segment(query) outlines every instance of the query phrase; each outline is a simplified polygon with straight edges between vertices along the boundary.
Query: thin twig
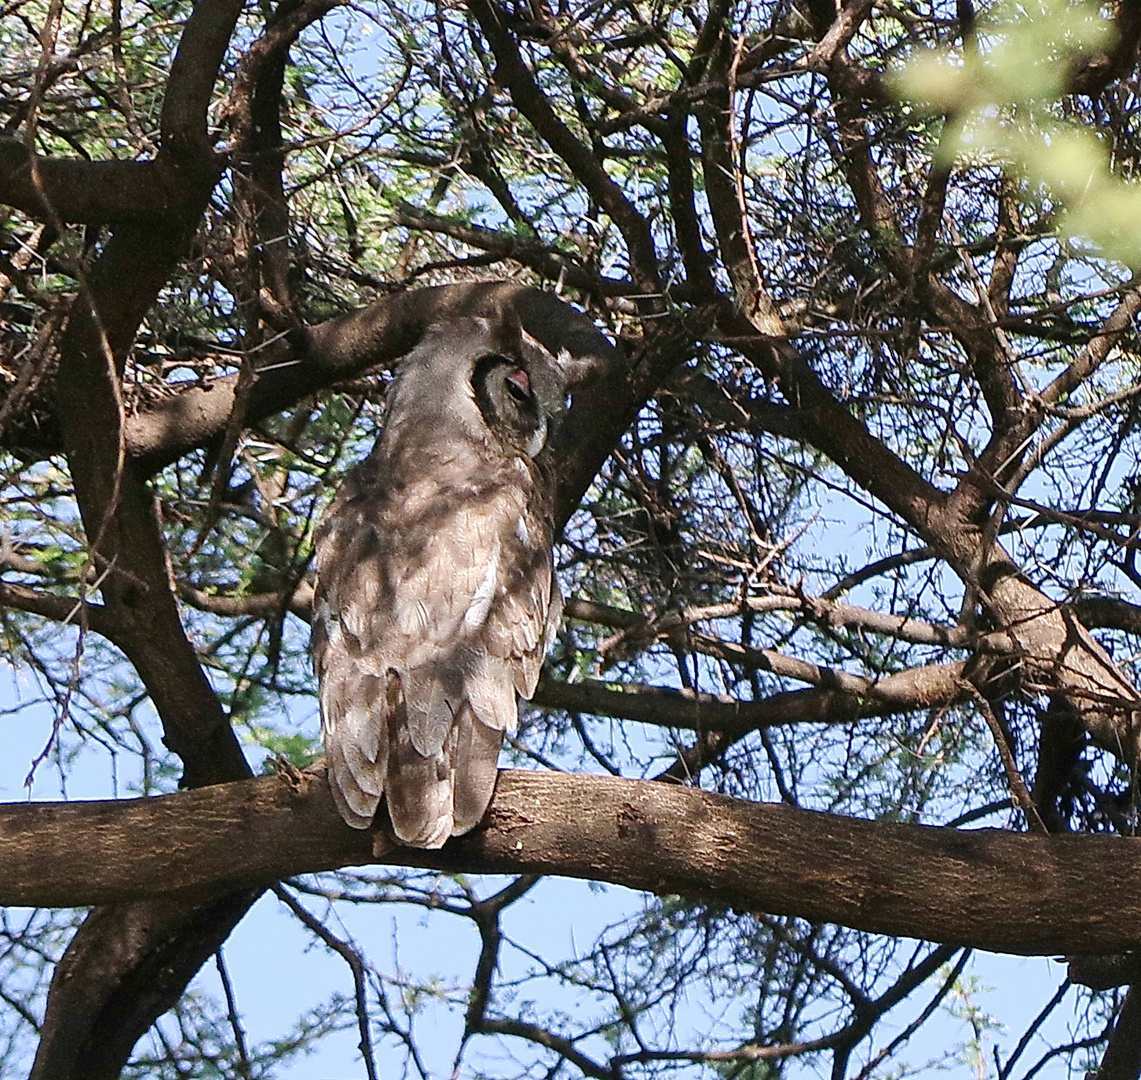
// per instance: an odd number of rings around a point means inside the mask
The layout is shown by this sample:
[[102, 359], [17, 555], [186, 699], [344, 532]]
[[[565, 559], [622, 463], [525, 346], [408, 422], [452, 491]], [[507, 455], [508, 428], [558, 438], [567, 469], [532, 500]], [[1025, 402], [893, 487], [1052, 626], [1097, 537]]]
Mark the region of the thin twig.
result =
[[992, 734], [1002, 762], [1013, 799], [1026, 818], [1028, 826], [1031, 830], [1045, 835], [1049, 832], [1039, 814], [1029, 790], [1016, 764], [1006, 733], [995, 714], [990, 704], [978, 689], [972, 685], [970, 691]]
[[294, 914], [303, 924], [332, 950], [342, 957], [348, 965], [353, 976], [358, 1026], [360, 1040], [358, 1044], [364, 1063], [368, 1080], [378, 1080], [371, 1037], [366, 992], [365, 967], [361, 954], [350, 944], [332, 934], [324, 924], [309, 912], [280, 885], [274, 885], [271, 890]]
[[215, 954], [215, 962], [226, 1000], [228, 1019], [234, 1036], [238, 1057], [235, 1067], [240, 1077], [247, 1080], [252, 1076], [251, 1066], [244, 1032], [237, 1009], [232, 983], [224, 959], [222, 950], [220, 947]]

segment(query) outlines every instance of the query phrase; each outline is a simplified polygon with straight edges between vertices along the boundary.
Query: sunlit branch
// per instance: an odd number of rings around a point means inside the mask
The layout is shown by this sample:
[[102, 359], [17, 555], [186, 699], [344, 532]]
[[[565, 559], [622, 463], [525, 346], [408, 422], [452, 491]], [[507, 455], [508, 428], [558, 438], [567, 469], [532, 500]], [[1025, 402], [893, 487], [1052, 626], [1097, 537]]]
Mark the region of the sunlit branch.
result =
[[543, 680], [532, 700], [538, 706], [680, 728], [737, 736], [759, 728], [801, 723], [843, 724], [865, 717], [892, 715], [923, 709], [952, 705], [967, 699], [969, 692], [963, 678], [964, 663], [953, 663], [912, 669], [876, 680], [847, 676], [847, 684], [838, 678], [834, 687], [824, 678], [818, 688], [781, 692], [750, 702], [726, 696], [634, 684], [609, 685], [591, 680], [568, 683]]
[[543, 873], [589, 878], [741, 908], [848, 925], [866, 931], [1028, 954], [1123, 952], [1136, 947], [1141, 907], [1141, 847], [1134, 839], [1092, 835], [1034, 836], [987, 829], [968, 831], [849, 818], [732, 799], [681, 786], [594, 776], [504, 771], [484, 827], [434, 853], [397, 847], [380, 832], [353, 831], [339, 818], [322, 774], [258, 779], [151, 799], [61, 804], [12, 803], [0, 809], [0, 903], [49, 906], [115, 902], [145, 897], [203, 895], [220, 888], [248, 887], [297, 874], [378, 861], [454, 872]]

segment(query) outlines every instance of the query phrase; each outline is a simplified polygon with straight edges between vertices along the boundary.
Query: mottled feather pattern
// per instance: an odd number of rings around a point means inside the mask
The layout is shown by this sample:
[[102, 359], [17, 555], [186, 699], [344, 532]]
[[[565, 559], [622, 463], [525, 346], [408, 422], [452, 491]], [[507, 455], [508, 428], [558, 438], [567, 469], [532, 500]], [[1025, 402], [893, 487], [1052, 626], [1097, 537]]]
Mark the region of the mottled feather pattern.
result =
[[[521, 420], [505, 434], [490, 426], [472, 391], [471, 375], [479, 358], [504, 351], [484, 322], [469, 320], [424, 342], [405, 362], [391, 396], [384, 432], [370, 456], [349, 475], [318, 527], [317, 582], [313, 642], [331, 787], [342, 815], [354, 827], [369, 827], [383, 796], [398, 839], [413, 846], [436, 847], [477, 825], [493, 792], [502, 735], [517, 723], [517, 695], [531, 696], [561, 605], [551, 563], [552, 526], [549, 484], [541, 467], [519, 446], [527, 433]], [[517, 364], [550, 362], [544, 355]]]

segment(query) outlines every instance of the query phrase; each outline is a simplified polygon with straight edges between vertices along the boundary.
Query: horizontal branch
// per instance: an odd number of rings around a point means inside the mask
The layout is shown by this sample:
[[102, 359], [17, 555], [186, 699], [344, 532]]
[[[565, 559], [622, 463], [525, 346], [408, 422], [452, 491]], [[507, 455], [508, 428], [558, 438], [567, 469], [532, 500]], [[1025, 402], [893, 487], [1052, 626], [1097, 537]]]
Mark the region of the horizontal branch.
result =
[[195, 609], [227, 618], [270, 618], [279, 616], [285, 610], [308, 623], [311, 619], [314, 590], [310, 581], [303, 581], [290, 591], [258, 593], [241, 596], [213, 595], [182, 582], [178, 583], [178, 596]]
[[116, 638], [115, 622], [105, 606], [76, 598], [39, 591], [24, 585], [0, 581], [0, 606], [28, 612], [59, 622], [92, 629], [111, 640]]
[[18, 139], [4, 138], [0, 140], [0, 202], [19, 209], [35, 220], [97, 225], [152, 221], [173, 215], [197, 211], [203, 199], [202, 187], [189, 184], [166, 162], [117, 160], [95, 161], [34, 156]]
[[783, 691], [749, 702], [727, 696], [631, 683], [612, 687], [594, 679], [571, 683], [543, 680], [531, 701], [537, 706], [698, 731], [718, 731], [738, 738], [756, 729], [800, 723], [844, 724], [862, 718], [897, 715], [918, 710], [952, 706], [968, 698], [963, 662], [913, 668], [878, 680], [849, 678], [856, 686], [822, 685], [810, 689]]
[[543, 873], [604, 881], [661, 894], [676, 894], [732, 907], [843, 924], [862, 930], [1025, 954], [1126, 952], [1141, 942], [1141, 840], [1103, 836], [1034, 836], [994, 830], [970, 831], [862, 820], [732, 799], [681, 786], [585, 775], [503, 771], [485, 826], [433, 853], [394, 846], [383, 834], [354, 831], [340, 821], [323, 775], [319, 771], [219, 785], [155, 799], [0, 805], [0, 904], [74, 906], [260, 885], [293, 875], [378, 862], [462, 872]]
[[[574, 377], [597, 380], [603, 390], [624, 368], [620, 356], [586, 316], [546, 293], [507, 282], [483, 282], [429, 288], [390, 295], [366, 307], [284, 337], [261, 351], [258, 378], [245, 405], [245, 422], [252, 424], [296, 403], [306, 396], [407, 354], [435, 322], [452, 317], [500, 315], [505, 309], [516, 312], [524, 328], [557, 355], [564, 349], [574, 362]], [[155, 471], [194, 447], [205, 445], [224, 431], [234, 409], [237, 376], [228, 376], [200, 386], [195, 385], [136, 413], [127, 425], [127, 451], [145, 471]], [[587, 438], [598, 421], [589, 414], [607, 409], [581, 409], [570, 420], [584, 429], [575, 437]]]
[[1141, 606], [1116, 597], [1106, 596], [1087, 596], [1076, 599], [1071, 605], [1075, 614], [1085, 626], [1092, 628], [1113, 629], [1135, 634], [1141, 634]]

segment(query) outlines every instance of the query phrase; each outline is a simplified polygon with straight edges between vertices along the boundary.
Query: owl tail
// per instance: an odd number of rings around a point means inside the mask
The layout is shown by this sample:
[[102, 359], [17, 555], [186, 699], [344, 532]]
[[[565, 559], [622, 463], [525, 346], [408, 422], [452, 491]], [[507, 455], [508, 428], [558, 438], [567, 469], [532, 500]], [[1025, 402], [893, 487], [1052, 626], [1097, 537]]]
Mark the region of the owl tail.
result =
[[362, 830], [370, 827], [380, 798], [363, 790], [345, 759], [339, 744], [327, 740], [326, 759], [328, 765], [330, 788], [335, 804], [342, 817], [351, 827]]
[[453, 794], [453, 835], [460, 835], [471, 830], [483, 819], [495, 789], [498, 772], [498, 758], [504, 734], [501, 729], [489, 727], [477, 718], [469, 705], [465, 703], [458, 718], [457, 767], [455, 771]]
[[468, 832], [482, 820], [494, 791], [502, 732], [481, 724], [465, 702], [458, 712], [439, 751], [429, 755], [421, 754], [414, 746], [407, 726], [398, 715], [399, 709], [390, 714], [388, 770], [385, 794], [394, 833], [403, 844], [423, 848], [439, 848], [452, 836]]
[[350, 669], [347, 676], [342, 668], [327, 674], [322, 685], [321, 704], [329, 781], [334, 800], [341, 815], [350, 826], [360, 829], [369, 829], [380, 801], [386, 768], [384, 742], [379, 739], [375, 716], [383, 702], [384, 684], [375, 677]]
[[452, 802], [456, 733], [454, 725], [437, 754], [426, 756], [418, 752], [412, 743], [407, 724], [402, 720], [403, 707], [390, 717], [388, 771], [385, 794], [394, 833], [401, 842], [409, 846], [434, 849], [442, 847], [451, 834], [453, 821]]

